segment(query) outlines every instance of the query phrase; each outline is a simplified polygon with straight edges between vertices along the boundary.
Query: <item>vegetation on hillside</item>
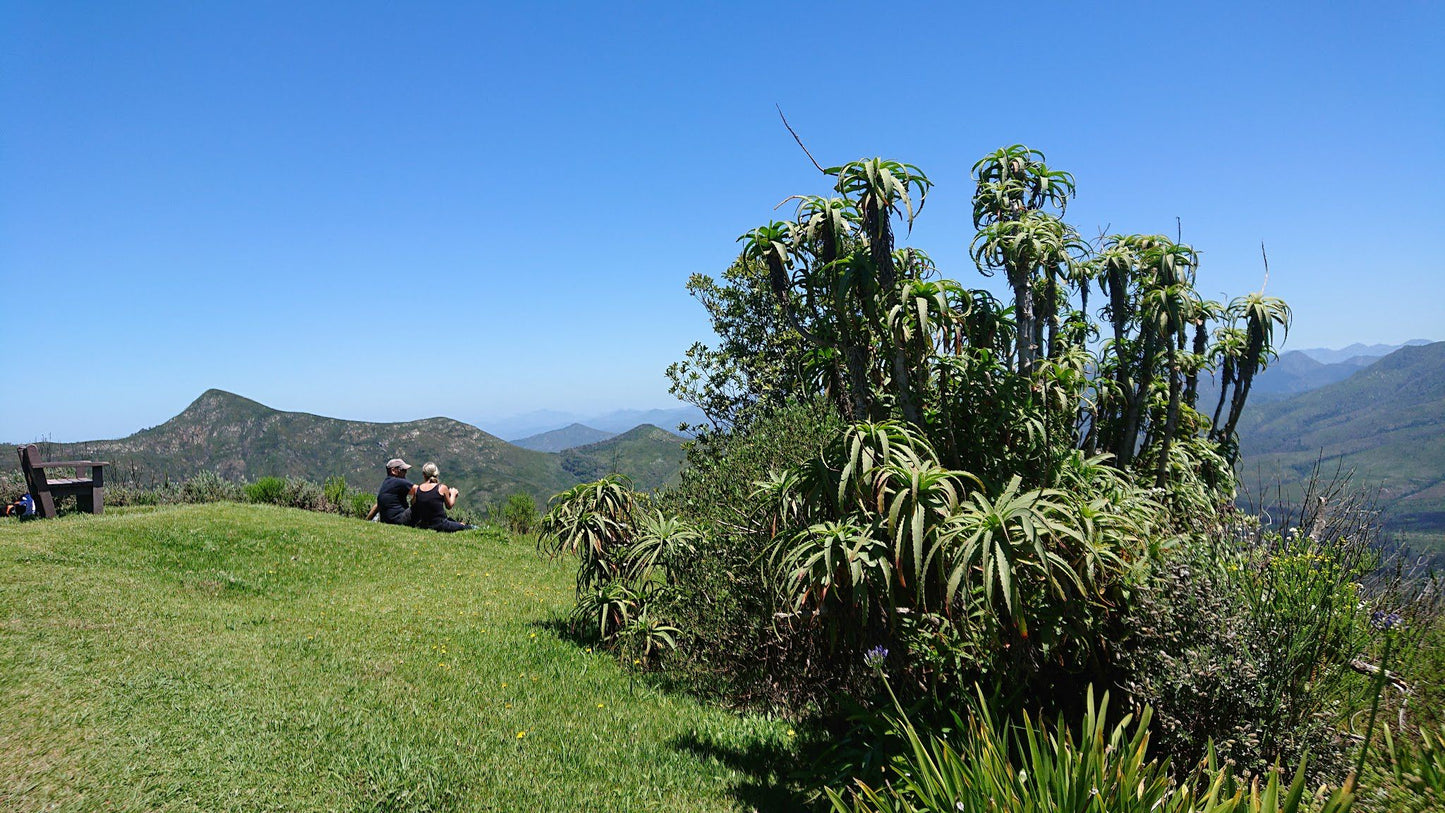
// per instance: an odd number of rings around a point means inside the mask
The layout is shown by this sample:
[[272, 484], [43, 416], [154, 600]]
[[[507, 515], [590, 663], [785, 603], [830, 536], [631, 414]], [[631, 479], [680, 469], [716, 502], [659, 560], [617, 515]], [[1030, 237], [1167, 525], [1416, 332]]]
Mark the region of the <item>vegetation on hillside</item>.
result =
[[[1418, 550], [1445, 562], [1445, 341], [1398, 350], [1347, 379], [1283, 401], [1252, 408], [1241, 424], [1243, 458], [1240, 472], [1255, 501], [1270, 504], [1297, 499], [1300, 486], [1317, 466], [1328, 472], [1350, 472], [1360, 488], [1378, 489], [1377, 504], [1387, 531]], [[1257, 494], [1258, 482], [1291, 484], [1283, 493]]]
[[[696, 441], [680, 484], [652, 502], [607, 479], [557, 495], [542, 526], [553, 550], [578, 556], [576, 633], [622, 649], [652, 628], [692, 687], [717, 696], [817, 714], [835, 746], [818, 760], [820, 775], [855, 783], [839, 808], [951, 810], [989, 799], [979, 785], [967, 783], [926, 799], [903, 788], [945, 761], [964, 779], [994, 747], [993, 766], [1040, 765], [1026, 714], [1081, 716], [1089, 685], [1111, 687], [1155, 736], [1126, 776], [1158, 776], [1167, 809], [1193, 810], [1190, 793], [1263, 779], [1277, 766], [1300, 766], [1291, 791], [1235, 796], [1242, 809], [1295, 809], [1306, 785], [1353, 786], [1379, 732], [1382, 663], [1436, 626], [1435, 585], [1379, 575], [1368, 516], [1347, 500], [1312, 503], [1293, 527], [1264, 524], [1233, 509], [1239, 424], [1255, 378], [1271, 360], [1290, 319], [1287, 305], [1258, 291], [1220, 304], [1197, 294], [1198, 252], [1164, 235], [1108, 235], [1090, 244], [1062, 219], [1076, 182], [1034, 150], [1012, 145], [976, 163], [971, 255], [980, 273], [1003, 277], [1013, 294], [1007, 303], [943, 276], [925, 252], [899, 243], [923, 210], [933, 181], [913, 165], [874, 158], [826, 169], [833, 196], [795, 195], [794, 217], [753, 229], [721, 282], [695, 275], [688, 285], [711, 314], [720, 345], [698, 345], [668, 371], [677, 395], [703, 409], [714, 426]], [[976, 697], [1015, 732], [949, 720], [948, 712]], [[1199, 380], [1212, 372], [1221, 386], [1203, 402]], [[1075, 773], [1053, 791], [1073, 794], [1087, 774]], [[886, 672], [897, 701], [882, 696], [878, 673]], [[1330, 809], [1348, 808], [1351, 794], [1340, 791]], [[922, 729], [911, 749], [895, 735]]]

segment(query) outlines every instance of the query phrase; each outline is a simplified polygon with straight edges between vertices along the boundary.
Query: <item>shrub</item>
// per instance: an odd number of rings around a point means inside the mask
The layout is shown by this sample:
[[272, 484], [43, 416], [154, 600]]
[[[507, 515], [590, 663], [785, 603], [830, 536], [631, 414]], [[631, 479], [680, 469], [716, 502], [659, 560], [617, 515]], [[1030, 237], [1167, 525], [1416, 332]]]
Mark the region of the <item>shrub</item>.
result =
[[208, 470], [200, 472], [183, 483], [180, 490], [182, 500], [187, 503], [205, 503], [230, 500], [235, 500], [239, 493], [237, 486], [214, 472]]
[[369, 512], [371, 507], [375, 502], [375, 495], [365, 492], [352, 492], [348, 498], [349, 511], [350, 515], [360, 518], [365, 518]]
[[247, 501], [252, 503], [275, 504], [282, 504], [283, 496], [287, 487], [286, 481], [278, 477], [267, 476], [245, 486], [244, 491]]
[[13, 503], [29, 491], [22, 472], [17, 469], [0, 471], [0, 504], [8, 505]]
[[328, 512], [332, 510], [333, 506], [326, 496], [323, 487], [300, 478], [288, 477], [284, 482], [279, 504], [289, 507], [318, 512]]
[[515, 493], [508, 498], [502, 511], [502, 515], [508, 527], [513, 533], [522, 534], [531, 533], [536, 527], [539, 517], [536, 501], [530, 494], [522, 493]]
[[731, 702], [767, 705], [790, 699], [803, 704], [825, 692], [814, 668], [823, 645], [804, 632], [777, 623], [772, 573], [761, 567], [770, 540], [748, 532], [759, 510], [753, 496], [757, 482], [817, 454], [842, 424], [830, 405], [821, 401], [794, 401], [767, 409], [730, 433], [706, 433], [690, 444], [679, 484], [659, 495], [658, 504], [664, 513], [685, 517], [700, 533], [692, 554], [678, 558], [668, 570], [677, 587], [658, 597], [652, 612], [680, 628], [678, 666], [698, 691], [726, 696]]
[[322, 486], [325, 499], [330, 507], [331, 512], [338, 513], [346, 513], [345, 507], [349, 490], [346, 479], [342, 476], [334, 476], [327, 479]]
[[134, 505], [141, 506], [168, 505], [184, 502], [182, 487], [172, 483], [167, 482], [160, 485], [147, 487], [132, 483], [113, 485], [106, 485], [105, 505], [118, 507]]

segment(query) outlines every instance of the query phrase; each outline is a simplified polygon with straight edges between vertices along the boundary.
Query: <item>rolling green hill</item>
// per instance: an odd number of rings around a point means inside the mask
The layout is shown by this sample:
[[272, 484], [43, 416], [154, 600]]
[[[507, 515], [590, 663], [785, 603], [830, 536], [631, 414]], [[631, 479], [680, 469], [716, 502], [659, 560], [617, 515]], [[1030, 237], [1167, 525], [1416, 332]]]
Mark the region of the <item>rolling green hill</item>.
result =
[[775, 765], [726, 755], [759, 753], [792, 763], [799, 748], [786, 719], [742, 714], [656, 688], [651, 679], [562, 634], [574, 597], [574, 566], [535, 555], [530, 541], [476, 532], [447, 535], [271, 506], [213, 504], [116, 511], [28, 523], [0, 523], [0, 811], [24, 811], [527, 811], [531, 813], [792, 810]]
[[652, 425], [642, 425], [622, 434], [603, 441], [562, 451], [562, 467], [582, 482], [594, 480], [613, 472], [625, 474], [632, 479], [635, 487], [640, 490], [654, 490], [670, 483], [680, 471], [685, 454], [683, 447], [684, 438]]
[[1404, 535], [1413, 546], [1445, 553], [1445, 341], [1431, 344], [1404, 347], [1344, 380], [1276, 402], [1257, 405], [1246, 413], [1240, 425], [1242, 459], [1240, 471], [1245, 483], [1303, 482], [1318, 461], [1326, 475], [1341, 468], [1354, 471], [1356, 484], [1379, 489], [1379, 500], [1388, 528]]
[[[563, 467], [561, 456], [527, 450], [507, 443], [468, 424], [441, 417], [401, 423], [374, 423], [342, 420], [297, 412], [282, 412], [225, 391], [209, 389], [180, 414], [162, 424], [121, 439], [49, 445], [44, 454], [51, 459], [102, 459], [111, 462], [111, 481], [132, 480], [144, 484], [181, 480], [208, 469], [239, 482], [267, 476], [296, 476], [318, 482], [339, 474], [356, 488], [374, 488], [384, 476], [382, 465], [396, 455], [418, 467], [427, 460], [437, 462], [445, 482], [462, 490], [461, 504], [475, 509], [494, 503], [516, 492], [530, 493], [540, 501], [580, 481]], [[12, 468], [18, 465], [13, 446], [0, 449]]]

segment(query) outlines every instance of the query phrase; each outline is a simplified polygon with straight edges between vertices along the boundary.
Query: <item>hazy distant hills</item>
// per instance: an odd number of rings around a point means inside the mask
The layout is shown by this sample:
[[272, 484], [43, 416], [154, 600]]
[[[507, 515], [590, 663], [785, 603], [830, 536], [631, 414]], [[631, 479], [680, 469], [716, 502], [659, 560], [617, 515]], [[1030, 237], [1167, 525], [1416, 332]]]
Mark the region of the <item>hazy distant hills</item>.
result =
[[1318, 460], [1327, 474], [1342, 468], [1355, 471], [1355, 484], [1380, 490], [1380, 503], [1390, 528], [1408, 534], [1413, 544], [1445, 551], [1445, 342], [1408, 345], [1340, 380], [1281, 400], [1253, 405], [1244, 415], [1239, 426], [1242, 457], [1240, 472], [1246, 484], [1281, 482], [1286, 484], [1303, 482]]
[[[251, 481], [264, 476], [298, 476], [317, 482], [339, 474], [355, 487], [373, 489], [385, 475], [381, 467], [390, 457], [401, 457], [417, 467], [429, 460], [439, 464], [443, 481], [462, 490], [462, 504], [478, 509], [518, 492], [531, 493], [541, 504], [554, 494], [584, 480], [572, 470], [607, 474], [615, 468], [641, 484], [659, 480], [659, 453], [635, 444], [633, 439], [572, 458], [521, 448], [459, 421], [441, 417], [400, 423], [375, 423], [343, 420], [296, 412], [282, 412], [233, 394], [212, 388], [170, 421], [117, 440], [46, 444], [45, 455], [51, 459], [105, 459], [112, 464], [108, 474], [112, 482], [134, 479], [144, 484], [181, 480], [208, 469], [234, 481]], [[681, 438], [674, 437], [677, 454], [661, 457], [671, 461], [672, 475], [682, 463]], [[0, 447], [8, 468], [18, 468], [18, 461], [12, 446]], [[656, 427], [639, 427], [633, 431], [649, 437]]]
[[1364, 359], [1376, 359], [1389, 354], [1405, 346], [1417, 346], [1431, 344], [1431, 340], [1413, 339], [1401, 345], [1374, 344], [1370, 345], [1355, 343], [1340, 349], [1312, 348], [1297, 351], [1323, 364], [1332, 364], [1354, 360], [1358, 362]]
[[602, 414], [590, 415], [552, 410], [540, 410], [508, 418], [477, 421], [495, 435], [506, 438], [527, 438], [576, 424], [615, 434], [627, 431], [637, 426], [649, 424], [673, 431], [681, 424], [698, 424], [707, 422], [702, 411], [691, 405], [671, 409], [631, 410], [618, 410]]
[[572, 423], [566, 427], [510, 441], [514, 445], [531, 450], [545, 452], [559, 452], [572, 448], [602, 441], [615, 437], [616, 433], [600, 430], [578, 423]]

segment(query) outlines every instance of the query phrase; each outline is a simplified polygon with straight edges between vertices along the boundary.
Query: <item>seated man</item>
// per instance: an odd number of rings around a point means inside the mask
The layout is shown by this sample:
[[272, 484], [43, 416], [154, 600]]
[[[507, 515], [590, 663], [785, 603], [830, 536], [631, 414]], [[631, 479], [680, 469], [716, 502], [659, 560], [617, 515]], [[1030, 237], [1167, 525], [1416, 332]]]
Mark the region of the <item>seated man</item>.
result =
[[387, 524], [409, 525], [413, 524], [408, 501], [416, 487], [407, 478], [407, 470], [412, 467], [400, 458], [393, 458], [386, 463], [387, 476], [379, 488], [376, 504], [372, 507], [366, 518], [369, 522], [380, 513], [380, 520]]

